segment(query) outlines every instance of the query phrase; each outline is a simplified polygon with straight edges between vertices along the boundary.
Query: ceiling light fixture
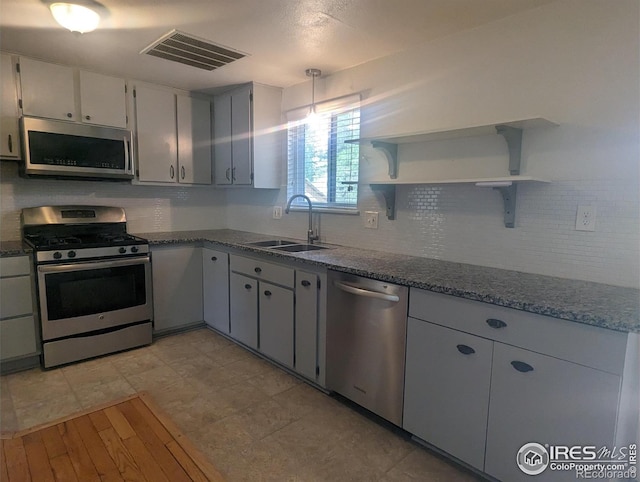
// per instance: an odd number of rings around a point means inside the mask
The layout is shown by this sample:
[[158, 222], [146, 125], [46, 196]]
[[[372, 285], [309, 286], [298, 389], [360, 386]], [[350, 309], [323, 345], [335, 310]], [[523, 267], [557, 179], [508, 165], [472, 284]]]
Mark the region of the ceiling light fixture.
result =
[[98, 12], [88, 6], [77, 3], [63, 3], [57, 2], [51, 4], [49, 7], [54, 19], [62, 26], [73, 32], [83, 33], [90, 32], [96, 29], [100, 21], [100, 16]]
[[321, 70], [319, 69], [310, 68], [305, 71], [305, 75], [312, 78], [312, 101], [308, 116], [309, 117], [315, 117], [316, 113], [315, 96], [315, 79], [321, 75]]

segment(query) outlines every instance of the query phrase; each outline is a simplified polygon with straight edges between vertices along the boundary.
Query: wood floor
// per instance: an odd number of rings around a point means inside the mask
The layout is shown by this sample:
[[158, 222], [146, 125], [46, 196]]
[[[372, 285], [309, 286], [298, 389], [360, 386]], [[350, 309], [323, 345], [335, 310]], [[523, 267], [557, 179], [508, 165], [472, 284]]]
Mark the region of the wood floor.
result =
[[156, 482], [197, 481], [223, 482], [222, 476], [191, 444], [180, 432], [170, 419], [161, 413], [146, 393], [139, 393], [133, 396], [48, 424], [19, 432], [2, 435], [0, 455], [0, 481], [21, 481], [46, 482], [50, 481], [79, 482], [141, 481]]

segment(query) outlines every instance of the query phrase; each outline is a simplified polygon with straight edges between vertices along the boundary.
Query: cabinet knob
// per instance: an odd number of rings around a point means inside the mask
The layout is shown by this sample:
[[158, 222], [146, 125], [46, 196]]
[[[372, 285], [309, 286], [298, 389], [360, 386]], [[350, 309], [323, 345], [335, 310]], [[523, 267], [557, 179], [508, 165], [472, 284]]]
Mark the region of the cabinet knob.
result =
[[184, 181], [185, 177], [185, 167], [183, 166], [181, 166], [181, 177]]
[[302, 280], [301, 283], [301, 285], [305, 287], [309, 287], [311, 284], [311, 282], [307, 280]]
[[228, 168], [226, 170], [225, 176], [228, 181], [232, 180], [230, 178], [230, 170], [232, 169]]
[[513, 368], [520, 372], [524, 373], [529, 372], [534, 370], [534, 368], [530, 365], [524, 362], [518, 361], [512, 361], [511, 364]]
[[175, 171], [174, 167], [172, 166], [170, 166], [170, 178], [173, 179], [174, 179]]
[[211, 259], [211, 260], [215, 262], [216, 260], [217, 262], [217, 258], [216, 256], [212, 256]]
[[498, 329], [503, 328], [507, 326], [507, 324], [501, 320], [492, 318], [486, 319], [486, 323], [491, 327], [495, 329]]
[[263, 270], [259, 267], [257, 267], [253, 270], [257, 273], [261, 273], [262, 271]]
[[245, 289], [249, 290], [253, 287], [249, 284], [246, 284], [244, 285]]
[[9, 152], [13, 153], [13, 147], [12, 136], [10, 133], [8, 136], [8, 146]]
[[87, 120], [91, 120], [91, 116], [90, 115], [86, 115], [85, 118]]
[[463, 344], [458, 344], [457, 347], [458, 351], [464, 355], [470, 355], [476, 352], [475, 351], [473, 348]]
[[233, 167], [232, 170], [232, 179], [235, 183], [236, 180], [236, 176], [235, 174], [236, 170], [236, 167]]
[[272, 292], [268, 290], [265, 290], [264, 293], [265, 296], [270, 297], [272, 294]]

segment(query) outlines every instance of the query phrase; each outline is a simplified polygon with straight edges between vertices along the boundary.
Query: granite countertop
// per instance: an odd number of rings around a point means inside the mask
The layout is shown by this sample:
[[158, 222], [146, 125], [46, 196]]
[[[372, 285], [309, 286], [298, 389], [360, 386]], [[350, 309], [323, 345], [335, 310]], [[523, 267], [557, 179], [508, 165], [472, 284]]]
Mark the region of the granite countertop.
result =
[[24, 255], [30, 253], [32, 249], [19, 240], [12, 240], [10, 241], [0, 241], [0, 257], [6, 257], [11, 256]]
[[276, 259], [290, 260], [409, 286], [586, 324], [627, 332], [640, 332], [640, 290], [589, 282], [439, 260], [356, 248], [324, 244], [332, 249], [295, 253], [290, 253], [249, 246], [245, 243], [280, 238], [274, 236], [230, 230], [203, 230], [160, 233], [136, 233], [147, 240], [153, 245], [207, 242]]

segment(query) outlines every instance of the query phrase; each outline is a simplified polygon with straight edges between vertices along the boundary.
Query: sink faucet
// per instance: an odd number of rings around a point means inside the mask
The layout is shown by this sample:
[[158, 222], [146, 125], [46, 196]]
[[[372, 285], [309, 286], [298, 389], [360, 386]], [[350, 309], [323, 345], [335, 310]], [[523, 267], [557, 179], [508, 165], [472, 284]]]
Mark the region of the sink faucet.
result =
[[302, 198], [306, 200], [308, 204], [308, 212], [309, 218], [308, 223], [307, 240], [308, 244], [313, 244], [313, 241], [319, 239], [319, 236], [315, 235], [313, 230], [312, 223], [312, 203], [309, 197], [305, 195], [301, 194], [297, 194], [290, 197], [286, 206], [285, 213], [289, 213], [292, 201], [298, 197]]

